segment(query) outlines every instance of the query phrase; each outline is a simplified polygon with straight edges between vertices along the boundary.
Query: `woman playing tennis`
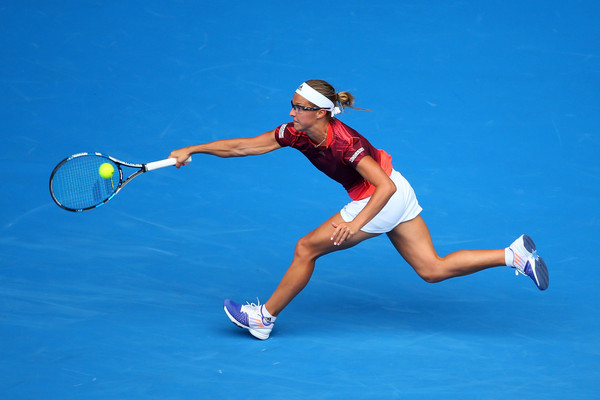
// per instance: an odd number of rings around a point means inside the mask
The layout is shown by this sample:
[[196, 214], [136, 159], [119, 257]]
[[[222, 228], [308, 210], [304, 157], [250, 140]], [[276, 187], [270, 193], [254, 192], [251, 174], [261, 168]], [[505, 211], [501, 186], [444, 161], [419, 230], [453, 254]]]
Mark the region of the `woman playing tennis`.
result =
[[540, 290], [546, 290], [550, 281], [545, 261], [538, 256], [533, 240], [527, 235], [520, 236], [509, 247], [495, 250], [462, 250], [440, 257], [435, 251], [429, 231], [420, 213], [422, 209], [410, 184], [392, 165], [392, 157], [383, 150], [377, 149], [365, 138], [335, 117], [346, 107], [354, 108], [354, 97], [348, 92], [336, 92], [330, 84], [321, 80], [310, 80], [301, 84], [292, 97], [290, 115], [294, 120], [256, 137], [221, 140], [174, 150], [169, 157], [177, 159], [177, 167], [181, 166], [191, 154], [201, 153], [224, 157], [234, 157], [263, 154], [288, 146], [295, 148], [303, 153], [315, 167], [344, 186], [352, 201], [297, 242], [292, 262], [275, 291], [265, 304], [239, 304], [225, 299], [224, 309], [230, 320], [240, 327], [247, 329], [258, 339], [268, 339], [277, 316], [308, 283], [314, 270], [316, 260], [323, 255], [352, 247], [363, 241], [385, 233], [396, 249], [421, 278], [428, 282], [438, 282], [451, 278], [471, 274], [494, 266], [509, 266], [530, 277]]

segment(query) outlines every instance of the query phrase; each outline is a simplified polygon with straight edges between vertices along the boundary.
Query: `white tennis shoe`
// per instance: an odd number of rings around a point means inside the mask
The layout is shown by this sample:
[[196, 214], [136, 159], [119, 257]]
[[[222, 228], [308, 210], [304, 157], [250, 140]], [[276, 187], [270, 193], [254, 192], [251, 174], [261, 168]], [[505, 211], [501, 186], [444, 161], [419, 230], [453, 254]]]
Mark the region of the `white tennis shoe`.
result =
[[537, 254], [537, 250], [534, 241], [527, 235], [523, 235], [518, 238], [509, 246], [508, 250], [512, 252], [514, 259], [512, 267], [516, 269], [516, 274], [522, 274], [530, 277], [540, 290], [547, 290], [549, 283], [549, 274], [546, 264], [542, 258]]

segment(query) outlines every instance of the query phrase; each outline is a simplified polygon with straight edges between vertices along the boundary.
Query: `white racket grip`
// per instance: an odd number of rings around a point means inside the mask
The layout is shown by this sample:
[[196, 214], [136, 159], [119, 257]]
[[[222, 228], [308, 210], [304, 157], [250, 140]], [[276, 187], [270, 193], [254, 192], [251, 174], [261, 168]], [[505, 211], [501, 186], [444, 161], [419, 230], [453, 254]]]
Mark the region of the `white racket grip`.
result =
[[[153, 162], [147, 163], [145, 166], [145, 170], [148, 171], [156, 170], [157, 169], [176, 165], [177, 160], [174, 158], [170, 158], [166, 159]], [[192, 157], [191, 156], [184, 162], [188, 163], [192, 161]]]

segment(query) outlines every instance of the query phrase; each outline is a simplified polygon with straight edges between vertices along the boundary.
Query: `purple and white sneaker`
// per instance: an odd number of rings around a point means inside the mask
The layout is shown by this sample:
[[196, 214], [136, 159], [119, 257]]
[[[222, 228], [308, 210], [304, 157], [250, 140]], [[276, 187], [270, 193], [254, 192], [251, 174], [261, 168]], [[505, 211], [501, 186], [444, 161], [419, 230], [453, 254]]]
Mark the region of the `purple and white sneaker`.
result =
[[263, 314], [263, 309], [264, 305], [251, 303], [244, 305], [240, 305], [228, 299], [224, 301], [224, 311], [232, 322], [240, 328], [248, 329], [253, 336], [261, 340], [265, 340], [268, 339], [274, 325], [276, 317], [265, 317]]
[[535, 244], [529, 235], [522, 235], [509, 246], [508, 250], [512, 252], [514, 259], [512, 267], [516, 269], [516, 273], [529, 276], [540, 290], [546, 290], [549, 285], [549, 273], [545, 262], [537, 253]]

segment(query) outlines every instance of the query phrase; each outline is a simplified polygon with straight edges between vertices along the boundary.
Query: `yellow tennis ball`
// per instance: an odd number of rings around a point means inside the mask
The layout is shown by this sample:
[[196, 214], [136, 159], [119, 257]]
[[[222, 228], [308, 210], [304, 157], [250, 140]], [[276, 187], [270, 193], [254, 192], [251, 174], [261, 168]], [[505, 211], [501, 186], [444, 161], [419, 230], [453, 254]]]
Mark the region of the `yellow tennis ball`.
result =
[[99, 169], [99, 173], [100, 177], [104, 179], [111, 179], [114, 173], [114, 168], [112, 164], [108, 163], [104, 163], [100, 165]]

